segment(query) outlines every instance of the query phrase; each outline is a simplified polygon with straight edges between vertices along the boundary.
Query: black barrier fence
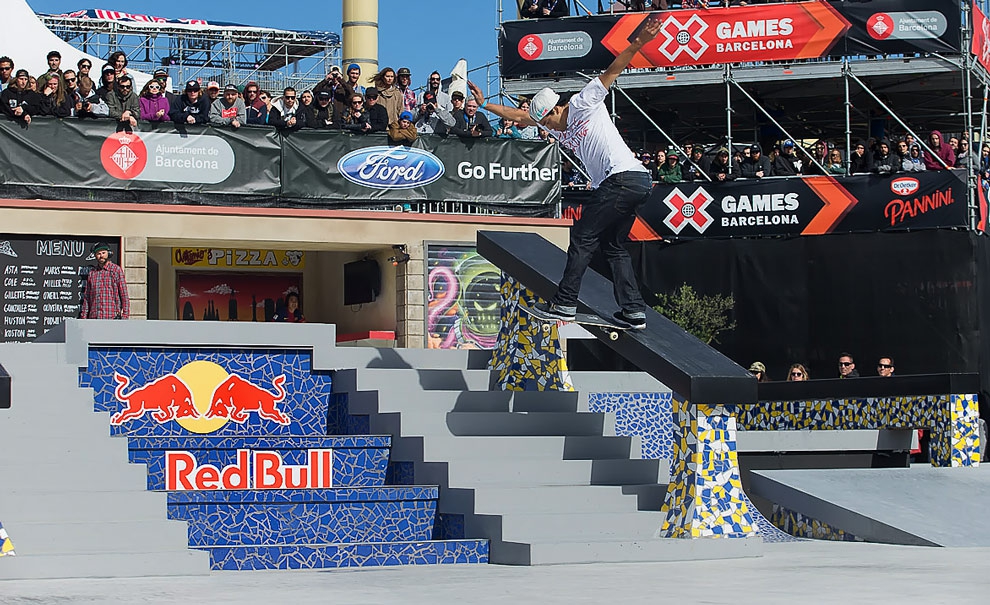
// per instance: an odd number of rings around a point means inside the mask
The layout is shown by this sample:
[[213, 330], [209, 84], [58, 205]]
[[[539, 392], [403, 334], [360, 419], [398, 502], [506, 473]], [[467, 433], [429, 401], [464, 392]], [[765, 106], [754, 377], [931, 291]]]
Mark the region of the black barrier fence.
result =
[[[895, 174], [890, 176], [861, 175], [839, 178], [830, 177], [774, 178], [728, 182], [699, 182], [655, 185], [649, 201], [639, 210], [640, 220], [634, 229], [633, 239], [695, 239], [699, 238], [806, 235], [820, 235], [829, 233], [895, 231], [943, 228], [965, 228], [970, 226], [971, 213], [967, 206], [967, 183], [964, 169]], [[580, 190], [565, 189], [562, 199], [564, 215], [579, 220], [588, 193]]]
[[852, 353], [861, 376], [876, 376], [879, 357], [892, 356], [896, 375], [981, 372], [984, 391], [990, 391], [990, 346], [983, 330], [990, 329], [986, 280], [990, 279], [990, 252], [987, 237], [964, 231], [941, 230], [912, 233], [844, 234], [811, 237], [713, 240], [638, 244], [633, 251], [644, 293], [670, 293], [686, 283], [702, 295], [731, 294], [736, 301], [731, 316], [737, 328], [719, 335], [713, 346], [745, 367], [757, 359], [765, 364], [772, 380], [784, 380], [791, 363], [801, 363], [810, 368], [811, 379], [838, 378], [838, 358], [841, 352]]
[[33, 198], [120, 201], [305, 206], [344, 208], [414, 202], [468, 202], [489, 212], [541, 215], [555, 215], [560, 193], [559, 148], [539, 141], [421, 137], [410, 146], [391, 145], [386, 135], [306, 131], [284, 134], [267, 127], [243, 127], [237, 130], [198, 126], [141, 124], [134, 132], [113, 132], [112, 122], [39, 118], [26, 126], [0, 120], [0, 184], [9, 196], [25, 195]]
[[[959, 54], [962, 48], [960, 4], [955, 0], [872, 0], [866, 3], [817, 0], [769, 7], [756, 5], [698, 10], [673, 10], [660, 13], [663, 24], [660, 35], [634, 59], [633, 67], [677, 67], [741, 62], [782, 61], [864, 55], [930, 53]], [[646, 13], [631, 13], [559, 19], [524, 20], [504, 23], [500, 41], [501, 71], [504, 76], [515, 77], [526, 75], [597, 70], [604, 69], [627, 45]]]

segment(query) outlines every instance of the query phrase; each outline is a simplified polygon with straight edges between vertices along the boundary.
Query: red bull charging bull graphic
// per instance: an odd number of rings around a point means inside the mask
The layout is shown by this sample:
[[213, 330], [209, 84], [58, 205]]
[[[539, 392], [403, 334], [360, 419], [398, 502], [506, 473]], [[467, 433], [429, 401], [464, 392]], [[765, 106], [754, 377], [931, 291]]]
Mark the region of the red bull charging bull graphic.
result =
[[147, 415], [157, 423], [174, 421], [191, 432], [201, 434], [214, 432], [229, 422], [244, 424], [254, 415], [261, 419], [288, 426], [292, 420], [279, 408], [287, 395], [285, 374], [280, 374], [271, 380], [271, 391], [237, 374], [227, 372], [221, 365], [207, 361], [194, 361], [183, 366], [175, 372], [160, 377], [144, 385], [131, 388], [131, 378], [119, 372], [114, 372], [113, 377], [117, 385], [112, 395], [125, 407], [110, 417], [111, 425], [119, 426]]

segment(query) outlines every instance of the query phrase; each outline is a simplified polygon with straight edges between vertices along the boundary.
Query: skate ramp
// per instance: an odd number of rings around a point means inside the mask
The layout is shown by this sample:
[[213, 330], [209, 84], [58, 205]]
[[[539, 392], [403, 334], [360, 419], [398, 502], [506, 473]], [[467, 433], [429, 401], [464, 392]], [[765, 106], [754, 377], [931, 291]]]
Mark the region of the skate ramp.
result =
[[754, 494], [792, 511], [821, 522], [866, 541], [896, 544], [956, 547], [990, 547], [990, 520], [985, 511], [990, 498], [990, 466], [951, 468], [937, 468], [924, 465], [916, 465], [910, 468], [752, 471], [750, 481], [751, 489]]

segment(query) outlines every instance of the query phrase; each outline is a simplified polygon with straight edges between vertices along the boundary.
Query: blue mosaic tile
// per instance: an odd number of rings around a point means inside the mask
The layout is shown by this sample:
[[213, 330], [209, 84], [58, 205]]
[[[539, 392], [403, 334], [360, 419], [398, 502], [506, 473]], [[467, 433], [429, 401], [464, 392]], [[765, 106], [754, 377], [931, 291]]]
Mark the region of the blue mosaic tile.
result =
[[438, 513], [434, 530], [433, 539], [438, 540], [457, 540], [465, 538], [464, 515], [458, 514], [442, 513]]
[[468, 564], [488, 563], [488, 540], [464, 540], [453, 542], [431, 541], [396, 543], [368, 543], [245, 547], [209, 547], [212, 569], [217, 570], [306, 569], [323, 568], [374, 567], [398, 565]]
[[348, 393], [333, 393], [330, 397], [327, 419], [327, 433], [333, 435], [348, 435]]
[[398, 501], [316, 502], [276, 504], [269, 502], [254, 503], [180, 504], [168, 504], [169, 519], [188, 521], [189, 546], [247, 546], [367, 542], [391, 542], [428, 540], [432, 537], [436, 508], [436, 499]]
[[385, 480], [385, 485], [415, 485], [414, 462], [399, 462], [393, 461], [388, 464]]
[[673, 460], [674, 452], [674, 425], [671, 393], [604, 393], [588, 393], [589, 408], [591, 412], [602, 413], [614, 413], [616, 418], [615, 429], [617, 436], [640, 436], [642, 444], [642, 458], [657, 460]]
[[346, 430], [348, 435], [366, 435], [371, 433], [370, 426], [370, 416], [366, 415], [349, 415], [346, 419]]
[[[111, 435], [143, 436], [160, 435], [189, 435], [205, 432], [219, 436], [242, 435], [327, 435], [328, 408], [331, 394], [331, 373], [311, 371], [312, 351], [275, 349], [237, 350], [213, 348], [176, 349], [90, 347], [87, 369], [80, 372], [80, 386], [94, 389], [95, 409], [116, 415], [129, 407], [115, 397], [116, 393], [133, 402], [140, 416], [111, 427]], [[239, 413], [235, 407], [225, 407], [230, 418], [212, 418], [221, 426], [207, 430], [201, 421], [210, 414], [217, 396], [222, 404], [231, 402], [231, 396], [224, 397], [224, 393], [239, 393], [236, 403], [259, 407], [258, 411], [249, 410], [243, 414], [243, 422], [235, 421]], [[192, 431], [180, 425], [183, 419], [155, 420], [152, 416], [167, 417], [189, 412], [188, 403], [182, 406], [182, 392], [206, 393], [194, 399], [193, 421], [200, 422], [198, 431]], [[198, 361], [220, 366], [220, 373], [203, 373], [201, 363], [195, 372], [183, 366]], [[181, 391], [178, 404], [168, 405], [169, 393], [184, 387], [190, 391]], [[142, 412], [142, 398], [158, 411]], [[114, 378], [115, 372], [127, 379], [127, 384], [121, 384]], [[181, 370], [187, 374], [179, 381], [172, 375]], [[239, 376], [242, 380], [231, 378], [231, 374]], [[229, 385], [221, 394], [222, 385]], [[284, 375], [284, 383], [278, 378]]]
[[[361, 445], [361, 438], [312, 437], [284, 438], [257, 438], [167, 437], [163, 438], [133, 438], [129, 440], [129, 462], [146, 464], [148, 468], [148, 488], [154, 490], [166, 490], [166, 451], [186, 451], [193, 457], [197, 465], [211, 464], [222, 470], [226, 466], [238, 463], [238, 450], [265, 451], [279, 452], [284, 465], [307, 465], [309, 449], [333, 449], [332, 486], [379, 486], [384, 484], [389, 454], [390, 437], [372, 437], [377, 447], [340, 447], [348, 445]], [[191, 482], [191, 473], [186, 473], [187, 480]], [[248, 467], [253, 464], [248, 453]]]

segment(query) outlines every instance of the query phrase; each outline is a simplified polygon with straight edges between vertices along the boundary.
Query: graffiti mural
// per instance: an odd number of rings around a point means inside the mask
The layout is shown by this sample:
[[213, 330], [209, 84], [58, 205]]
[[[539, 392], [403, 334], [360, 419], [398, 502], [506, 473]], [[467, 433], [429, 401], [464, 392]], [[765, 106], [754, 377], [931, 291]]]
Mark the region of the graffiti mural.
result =
[[446, 349], [494, 349], [499, 326], [499, 301], [500, 271], [488, 261], [479, 255], [474, 245], [427, 244], [426, 290], [427, 310], [427, 347]]

